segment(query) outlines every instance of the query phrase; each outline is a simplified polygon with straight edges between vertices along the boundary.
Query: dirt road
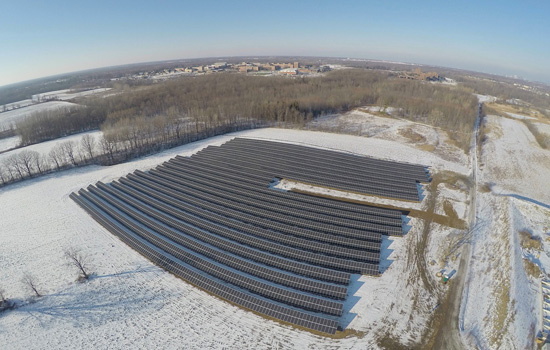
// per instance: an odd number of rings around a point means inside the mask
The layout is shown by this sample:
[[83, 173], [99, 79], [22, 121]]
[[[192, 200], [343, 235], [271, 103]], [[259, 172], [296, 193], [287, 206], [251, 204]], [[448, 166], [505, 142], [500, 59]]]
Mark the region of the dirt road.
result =
[[[460, 263], [458, 271], [455, 278], [451, 281], [450, 288], [447, 299], [442, 307], [445, 309], [439, 311], [446, 314], [440, 326], [434, 344], [434, 349], [444, 349], [446, 350], [465, 349], [460, 334], [459, 321], [462, 297], [464, 291], [466, 276], [468, 272], [471, 246], [466, 238], [466, 242], [462, 248]], [[481, 118], [481, 109], [482, 105], [480, 102], [471, 144], [470, 157], [472, 169], [471, 174], [472, 185], [469, 198], [470, 202], [469, 213], [469, 231], [466, 235], [471, 235], [476, 226], [477, 218], [477, 208], [476, 197], [478, 190], [478, 149], [477, 145]]]

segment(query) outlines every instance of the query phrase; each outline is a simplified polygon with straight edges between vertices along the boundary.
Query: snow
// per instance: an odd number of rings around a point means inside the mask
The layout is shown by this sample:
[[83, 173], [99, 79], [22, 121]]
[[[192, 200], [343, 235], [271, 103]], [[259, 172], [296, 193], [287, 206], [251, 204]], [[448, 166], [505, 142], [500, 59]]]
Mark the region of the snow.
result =
[[[378, 145], [384, 144], [383, 140], [396, 141], [401, 144], [399, 153], [409, 148], [416, 148], [430, 152], [423, 152], [420, 154], [439, 157], [444, 161], [436, 168], [452, 170], [461, 173], [466, 173], [467, 157], [463, 151], [449, 143], [449, 138], [447, 132], [428, 125], [407, 120], [381, 116], [371, 114], [380, 112], [390, 114], [395, 112], [395, 108], [387, 107], [370, 106], [342, 114], [330, 115], [318, 118], [308, 124], [309, 129], [324, 131], [331, 131], [377, 139], [381, 140]], [[423, 163], [418, 160], [411, 160], [410, 162]], [[457, 164], [465, 166], [458, 169]]]
[[479, 103], [488, 103], [495, 102], [497, 101], [497, 97], [489, 95], [474, 94], [478, 99]]
[[[50, 150], [60, 143], [71, 141], [75, 143], [76, 149], [79, 147], [81, 140], [84, 135], [88, 134], [94, 137], [97, 142], [102, 134], [102, 131], [90, 131], [69, 136], [53, 140], [40, 143], [17, 149], [7, 152], [0, 154], [0, 163], [6, 159], [13, 154], [16, 154], [24, 149], [32, 151], [36, 151], [43, 156], [47, 157]], [[79, 154], [78, 150], [74, 154]], [[19, 139], [18, 137], [15, 138]]]
[[111, 90], [111, 88], [100, 88], [96, 89], [75, 92], [70, 89], [66, 89], [62, 90], [52, 91], [36, 95], [43, 99], [54, 98], [64, 101], [73, 99], [78, 97], [82, 97], [99, 93]]
[[63, 108], [73, 107], [79, 105], [67, 101], [78, 97], [82, 97], [104, 92], [111, 90], [111, 88], [100, 88], [77, 92], [73, 92], [69, 89], [53, 91], [36, 95], [44, 99], [53, 98], [58, 99], [55, 101], [51, 101], [40, 103], [35, 103], [30, 99], [20, 101], [5, 105], [7, 109], [19, 106], [19, 108], [0, 113], [0, 130], [4, 127], [9, 126], [15, 123], [19, 120], [37, 112], [51, 111]]
[[489, 129], [488, 140], [483, 148], [482, 163], [485, 171], [482, 172], [482, 181], [486, 183], [493, 183], [497, 185], [492, 188], [496, 193], [507, 194], [518, 194], [545, 203], [550, 203], [550, 188], [547, 184], [550, 177], [550, 150], [541, 149], [532, 134], [522, 121], [489, 115], [486, 121]]
[[532, 120], [536, 119], [536, 118], [524, 115], [508, 112], [507, 111], [507, 115], [513, 118], [521, 120]]
[[[542, 301], [539, 276], [528, 274], [524, 266], [526, 260], [533, 262], [546, 274], [550, 269], [550, 249], [547, 239], [550, 228], [550, 190], [547, 185], [550, 174], [550, 151], [541, 149], [522, 121], [494, 116], [487, 116], [488, 137], [482, 148], [481, 183], [492, 183], [491, 192], [479, 192], [477, 206], [480, 210], [477, 214], [478, 221], [472, 235], [472, 254], [462, 302], [460, 329], [467, 348], [500, 349], [514, 349], [533, 348], [536, 332], [542, 330]], [[520, 241], [520, 234], [523, 230], [542, 240], [542, 250], [523, 247]]]
[[13, 137], [2, 139], [0, 139], [0, 152], [2, 152], [15, 147], [19, 145], [20, 141], [20, 137], [19, 136], [15, 136]]
[[536, 125], [537, 129], [539, 132], [544, 134], [548, 136], [546, 137], [550, 137], [550, 124], [535, 122], [534, 124]]
[[12, 125], [16, 123], [20, 120], [33, 114], [38, 112], [53, 111], [66, 108], [74, 107], [79, 105], [73, 103], [62, 101], [52, 101], [48, 102], [30, 105], [26, 107], [20, 108], [5, 112], [0, 113], [0, 129]]
[[31, 99], [25, 99], [27, 100], [23, 100], [11, 103], [5, 104], [6, 109], [20, 108], [28, 106], [34, 103], [32, 101]]
[[346, 191], [336, 190], [298, 182], [286, 179], [283, 179], [275, 184], [273, 188], [289, 191], [296, 190], [304, 191], [310, 193], [326, 195], [333, 197], [351, 199], [370, 203], [386, 205], [391, 205], [395, 207], [413, 209], [422, 210], [422, 202], [413, 202], [382, 198], [374, 196], [352, 193]]
[[[209, 145], [219, 145], [236, 136], [278, 140], [402, 161], [423, 163], [437, 168], [450, 167], [464, 171], [464, 165], [451, 163], [420, 149], [402, 145], [396, 141], [317, 132], [280, 129], [259, 129], [210, 138], [130, 162], [109, 167], [91, 166], [69, 170], [26, 181], [0, 189], [0, 215], [2, 222], [0, 233], [0, 283], [9, 299], [27, 300], [31, 294], [19, 280], [27, 271], [34, 275], [44, 296], [29, 304], [3, 314], [0, 318], [0, 343], [9, 349], [62, 348], [80, 349], [89, 348], [158, 348], [223, 349], [232, 348], [269, 349], [273, 348], [362, 349], [369, 346], [376, 348], [376, 338], [387, 333], [405, 343], [420, 341], [431, 310], [438, 302], [402, 276], [410, 269], [406, 259], [421, 232], [421, 221], [412, 217], [408, 223], [411, 228], [403, 238], [388, 237], [383, 242], [382, 265], [385, 270], [381, 277], [355, 276], [345, 308], [350, 311], [342, 318], [348, 328], [366, 332], [363, 337], [352, 336], [342, 339], [325, 338], [268, 320], [222, 301], [189, 285], [157, 267], [118, 240], [99, 225], [69, 198], [70, 193], [98, 181], [109, 182], [136, 169], [147, 170], [177, 155], [188, 156]], [[75, 283], [76, 271], [66, 264], [62, 251], [71, 246], [79, 247], [90, 259], [95, 276], [87, 283]], [[44, 153], [58, 140], [36, 146]], [[410, 298], [416, 292], [419, 298]]]

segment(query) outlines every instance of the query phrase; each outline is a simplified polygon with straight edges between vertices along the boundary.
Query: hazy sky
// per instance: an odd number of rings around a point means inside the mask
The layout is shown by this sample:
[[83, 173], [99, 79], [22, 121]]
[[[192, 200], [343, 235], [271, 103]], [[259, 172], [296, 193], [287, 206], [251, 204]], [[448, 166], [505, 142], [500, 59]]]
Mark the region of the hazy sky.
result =
[[215, 56], [282, 55], [329, 56], [380, 59], [430, 64], [508, 75], [516, 75], [529, 79], [550, 82], [550, 2], [545, 0], [533, 1], [440, 1], [254, 1], [142, 1], [138, 0], [84, 1], [46, 1], [0, 0], [0, 85], [66, 72], [121, 64], [183, 58]]

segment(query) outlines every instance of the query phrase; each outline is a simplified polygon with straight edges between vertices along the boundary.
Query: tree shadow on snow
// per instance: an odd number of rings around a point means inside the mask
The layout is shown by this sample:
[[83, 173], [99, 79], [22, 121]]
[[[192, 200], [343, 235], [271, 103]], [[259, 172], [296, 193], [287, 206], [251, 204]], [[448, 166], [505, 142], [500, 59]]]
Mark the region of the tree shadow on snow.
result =
[[521, 195], [515, 194], [508, 194], [500, 193], [502, 194], [497, 194], [501, 196], [506, 196], [511, 197], [525, 201], [541, 206], [545, 208], [550, 209], [550, 205], [536, 200], [531, 198], [526, 197]]
[[45, 295], [12, 311], [28, 315], [21, 322], [22, 324], [33, 321], [37, 322], [43, 328], [54, 327], [56, 322], [70, 323], [75, 327], [87, 327], [99, 325], [128, 318], [128, 315], [134, 316], [141, 313], [146, 313], [158, 309], [167, 302], [166, 298], [159, 298], [155, 291], [143, 286], [143, 279], [125, 278], [115, 282], [104, 282], [103, 278], [111, 277], [115, 278], [129, 274], [144, 273], [151, 272], [146, 268], [110, 275], [96, 276], [85, 283], [75, 283], [56, 293]]

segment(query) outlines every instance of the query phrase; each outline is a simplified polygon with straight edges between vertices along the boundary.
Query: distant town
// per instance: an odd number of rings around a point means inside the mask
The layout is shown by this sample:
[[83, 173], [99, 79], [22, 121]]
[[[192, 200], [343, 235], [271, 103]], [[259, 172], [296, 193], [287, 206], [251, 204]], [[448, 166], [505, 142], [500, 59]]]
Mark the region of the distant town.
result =
[[242, 73], [248, 73], [260, 75], [283, 75], [288, 76], [309, 75], [326, 72], [332, 69], [329, 65], [323, 65], [319, 66], [311, 65], [301, 65], [298, 61], [287, 63], [274, 63], [244, 62], [235, 64], [224, 62], [218, 62], [208, 65], [199, 65], [141, 72], [121, 77], [112, 78], [111, 80], [114, 81], [127, 79], [132, 80], [142, 80], [146, 79], [159, 80], [163, 80], [177, 77], [183, 75], [199, 75], [230, 71]]

